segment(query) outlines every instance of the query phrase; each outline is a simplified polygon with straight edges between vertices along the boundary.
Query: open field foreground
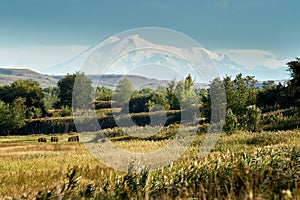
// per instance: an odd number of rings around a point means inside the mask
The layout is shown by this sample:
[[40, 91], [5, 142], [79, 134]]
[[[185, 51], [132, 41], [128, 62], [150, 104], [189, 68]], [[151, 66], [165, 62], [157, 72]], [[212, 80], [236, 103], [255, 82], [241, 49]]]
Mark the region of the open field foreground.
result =
[[[159, 170], [149, 172], [146, 168], [133, 166], [127, 173], [116, 172], [100, 163], [89, 154], [82, 143], [67, 142], [69, 135], [58, 135], [59, 143], [37, 143], [38, 135], [0, 137], [0, 199], [59, 199], [151, 199], [285, 199], [300, 199], [300, 130], [272, 132], [252, 133], [239, 132], [229, 135], [223, 134], [217, 144], [209, 155], [203, 158], [197, 158], [197, 152], [205, 135], [198, 134], [189, 150], [178, 160], [171, 165]], [[167, 140], [154, 141], [134, 140], [122, 140], [113, 142], [121, 148], [137, 152], [151, 151], [160, 148], [166, 144]], [[51, 136], [47, 135], [48, 142]]]

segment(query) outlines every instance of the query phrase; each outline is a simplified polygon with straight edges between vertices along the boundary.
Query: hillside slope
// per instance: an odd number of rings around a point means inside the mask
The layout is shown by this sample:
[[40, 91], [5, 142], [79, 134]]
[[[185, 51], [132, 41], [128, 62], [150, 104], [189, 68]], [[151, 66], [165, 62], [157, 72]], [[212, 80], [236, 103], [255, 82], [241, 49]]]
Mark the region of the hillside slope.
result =
[[32, 79], [38, 81], [42, 88], [52, 86], [57, 84], [58, 79], [55, 78], [48, 75], [41, 74], [33, 71], [29, 69], [18, 69], [4, 68], [0, 68], [0, 85], [5, 85], [10, 84], [13, 82], [17, 80], [23, 79]]
[[[16, 69], [0, 68], [0, 85], [5, 85], [10, 84], [15, 81], [21, 79], [32, 79], [38, 81], [42, 87], [56, 86], [58, 81], [66, 75], [60, 75], [52, 76], [44, 74], [39, 73], [28, 69]], [[125, 77], [130, 78], [134, 87], [138, 89], [138, 88], [142, 88], [146, 87], [155, 88], [159, 85], [166, 85], [168, 81], [154, 79], [150, 79], [142, 76], [134, 75], [122, 75], [106, 74], [104, 75], [87, 75], [92, 81], [93, 86], [104, 86], [109, 88], [113, 88], [117, 85], [119, 80]]]

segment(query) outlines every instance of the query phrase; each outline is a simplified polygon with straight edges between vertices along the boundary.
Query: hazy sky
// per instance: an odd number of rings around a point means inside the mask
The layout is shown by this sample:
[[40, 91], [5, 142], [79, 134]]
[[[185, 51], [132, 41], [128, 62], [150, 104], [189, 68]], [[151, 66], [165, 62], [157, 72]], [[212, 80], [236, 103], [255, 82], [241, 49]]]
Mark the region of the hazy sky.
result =
[[5, 67], [31, 68], [42, 72], [46, 68], [67, 61], [86, 49], [112, 35], [125, 30], [140, 27], [164, 27], [179, 31], [195, 39], [204, 47], [215, 52], [227, 53], [244, 64], [254, 68], [259, 66], [256, 62], [260, 62], [264, 66], [276, 69], [285, 67], [284, 63], [288, 60], [300, 55], [300, 28], [299, 24], [300, 14], [299, 10], [300, 1], [296, 0], [279, 1], [271, 0], [205, 0], [184, 1], [174, 0], [156, 0], [152, 1], [138, 0], [112, 0], [108, 1], [92, 0], [1, 0], [0, 5], [0, 66]]

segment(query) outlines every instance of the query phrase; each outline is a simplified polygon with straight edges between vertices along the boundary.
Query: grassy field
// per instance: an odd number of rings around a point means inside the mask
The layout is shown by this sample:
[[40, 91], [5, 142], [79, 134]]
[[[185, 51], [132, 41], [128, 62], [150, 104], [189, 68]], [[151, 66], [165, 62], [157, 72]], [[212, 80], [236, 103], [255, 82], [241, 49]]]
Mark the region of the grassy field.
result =
[[[103, 199], [235, 199], [300, 199], [300, 130], [286, 131], [253, 133], [239, 132], [230, 135], [222, 134], [220, 139], [209, 155], [203, 158], [199, 158], [197, 153], [205, 135], [201, 134], [197, 135], [192, 144], [185, 154], [172, 164], [162, 169], [150, 172], [146, 168], [134, 166], [125, 173], [114, 171], [99, 162], [89, 154], [82, 143], [68, 143], [67, 140], [70, 135], [56, 135], [60, 138], [58, 143], [37, 143], [37, 139], [40, 135], [0, 137], [0, 199], [10, 199], [14, 197], [18, 199], [61, 199], [80, 198]], [[169, 140], [114, 140], [115, 146], [135, 152], [148, 152], [166, 145]], [[48, 142], [52, 135], [47, 135]]]

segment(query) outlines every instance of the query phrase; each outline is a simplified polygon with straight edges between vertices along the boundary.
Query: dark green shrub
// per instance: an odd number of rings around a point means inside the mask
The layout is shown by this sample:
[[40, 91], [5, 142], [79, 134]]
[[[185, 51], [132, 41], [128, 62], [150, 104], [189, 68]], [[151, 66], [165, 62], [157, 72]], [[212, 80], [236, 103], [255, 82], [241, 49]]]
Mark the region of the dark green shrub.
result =
[[237, 127], [237, 122], [238, 122], [237, 118], [233, 113], [231, 109], [229, 108], [227, 111], [227, 115], [226, 115], [224, 128], [223, 128], [225, 132], [230, 132], [230, 133], [235, 131]]
[[[145, 112], [149, 112], [148, 102], [151, 100], [152, 96], [153, 95], [150, 94], [146, 95], [140, 95], [136, 97], [131, 98], [129, 102], [129, 110], [130, 113], [136, 113]], [[127, 106], [128, 106], [128, 105], [124, 105]]]

